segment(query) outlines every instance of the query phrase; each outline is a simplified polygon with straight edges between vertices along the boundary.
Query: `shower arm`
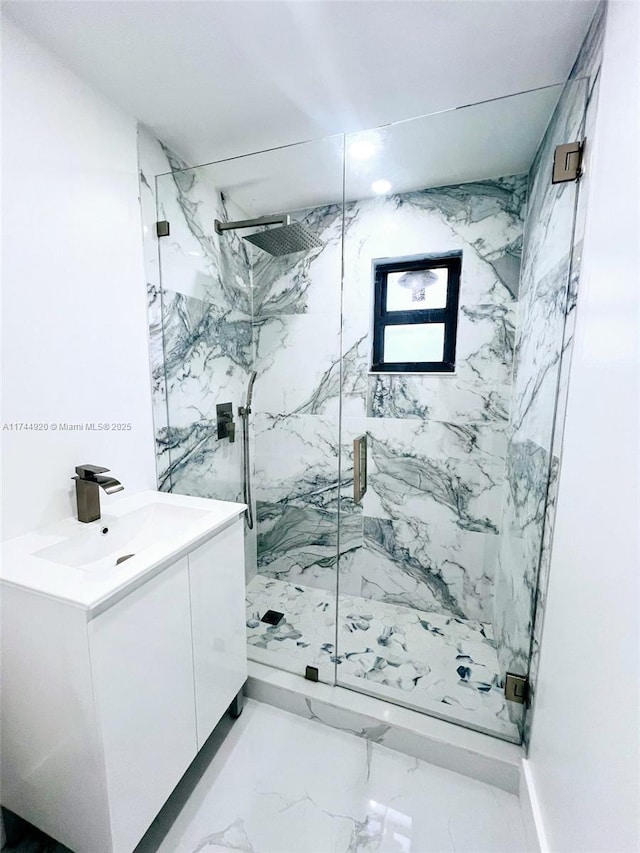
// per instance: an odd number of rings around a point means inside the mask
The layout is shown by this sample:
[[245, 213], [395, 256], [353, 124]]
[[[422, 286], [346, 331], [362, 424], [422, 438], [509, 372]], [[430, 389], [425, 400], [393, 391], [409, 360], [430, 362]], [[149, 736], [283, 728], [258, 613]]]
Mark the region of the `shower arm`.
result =
[[285, 226], [290, 224], [290, 216], [286, 214], [282, 215], [265, 216], [252, 219], [228, 222], [223, 222], [216, 219], [214, 224], [215, 230], [218, 234], [222, 234], [224, 231], [240, 229], [264, 225], [280, 225]]

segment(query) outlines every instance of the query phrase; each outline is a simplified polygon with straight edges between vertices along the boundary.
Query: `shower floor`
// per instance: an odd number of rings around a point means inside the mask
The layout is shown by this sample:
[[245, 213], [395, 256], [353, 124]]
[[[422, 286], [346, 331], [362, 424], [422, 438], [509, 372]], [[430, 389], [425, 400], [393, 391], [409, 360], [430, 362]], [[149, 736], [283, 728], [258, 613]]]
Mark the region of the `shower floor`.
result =
[[[513, 740], [519, 741], [517, 726], [510, 720], [500, 677], [491, 625], [349, 595], [339, 595], [338, 629], [336, 633], [336, 595], [323, 590], [258, 575], [248, 585], [246, 590], [248, 651], [250, 659], [304, 676], [306, 666], [317, 667], [321, 681], [333, 683], [335, 669], [338, 684], [362, 690], [370, 694]], [[278, 626], [259, 621], [268, 609], [286, 614]]]

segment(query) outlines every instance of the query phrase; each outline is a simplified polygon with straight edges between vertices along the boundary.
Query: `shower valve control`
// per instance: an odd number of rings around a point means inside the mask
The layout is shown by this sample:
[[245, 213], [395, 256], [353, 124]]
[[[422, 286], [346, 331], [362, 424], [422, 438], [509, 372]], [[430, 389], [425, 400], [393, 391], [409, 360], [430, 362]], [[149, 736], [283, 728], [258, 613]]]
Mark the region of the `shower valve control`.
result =
[[216, 404], [217, 432], [217, 439], [228, 439], [231, 444], [235, 441], [235, 423], [233, 419], [233, 407], [231, 403]]

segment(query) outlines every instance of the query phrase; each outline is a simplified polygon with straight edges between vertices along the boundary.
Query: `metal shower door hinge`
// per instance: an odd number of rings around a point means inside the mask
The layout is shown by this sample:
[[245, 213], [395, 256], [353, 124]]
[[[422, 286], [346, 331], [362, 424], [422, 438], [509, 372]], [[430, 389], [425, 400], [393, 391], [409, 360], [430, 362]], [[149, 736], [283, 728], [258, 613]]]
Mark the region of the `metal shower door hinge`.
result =
[[169, 221], [164, 220], [162, 221], [156, 221], [156, 229], [157, 237], [165, 237], [170, 235], [170, 225]]
[[522, 704], [526, 702], [528, 695], [528, 681], [527, 677], [513, 673], [507, 673], [505, 680], [505, 696], [507, 700], [517, 703]]
[[584, 147], [584, 142], [579, 142], [575, 142], [559, 145], [555, 148], [552, 178], [552, 184], [577, 180], [581, 177], [582, 171], [582, 158]]

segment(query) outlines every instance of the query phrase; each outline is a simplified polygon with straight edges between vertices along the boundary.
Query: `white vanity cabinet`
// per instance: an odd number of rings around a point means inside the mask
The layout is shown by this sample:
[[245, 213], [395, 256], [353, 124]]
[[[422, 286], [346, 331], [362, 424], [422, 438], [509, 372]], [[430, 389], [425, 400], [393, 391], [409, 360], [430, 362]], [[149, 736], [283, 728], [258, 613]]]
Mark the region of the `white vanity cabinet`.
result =
[[146, 579], [92, 611], [8, 583], [2, 586], [2, 804], [62, 842], [76, 853], [131, 853], [246, 679], [246, 647], [244, 603], [243, 521], [237, 516], [194, 549]]
[[[227, 528], [189, 555], [189, 576], [191, 599], [191, 616], [195, 689], [197, 749], [202, 746], [229, 705], [230, 701], [246, 678], [246, 632], [243, 528], [240, 523]], [[224, 571], [225, 584], [217, 583], [217, 576]]]
[[89, 647], [98, 725], [102, 740], [111, 825], [113, 849], [119, 851], [132, 850], [161, 807], [195, 756], [197, 749], [194, 698], [188, 561], [185, 557], [88, 623]]

